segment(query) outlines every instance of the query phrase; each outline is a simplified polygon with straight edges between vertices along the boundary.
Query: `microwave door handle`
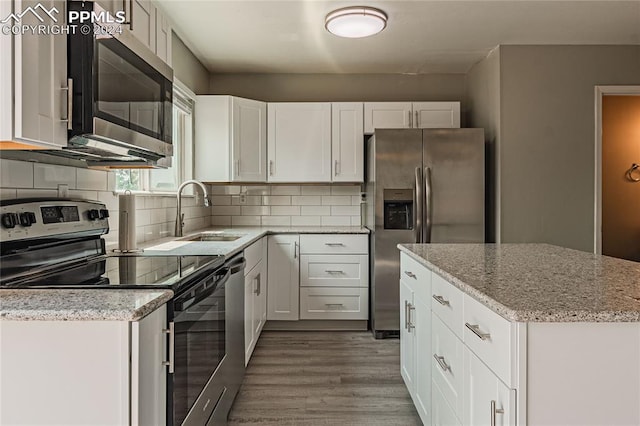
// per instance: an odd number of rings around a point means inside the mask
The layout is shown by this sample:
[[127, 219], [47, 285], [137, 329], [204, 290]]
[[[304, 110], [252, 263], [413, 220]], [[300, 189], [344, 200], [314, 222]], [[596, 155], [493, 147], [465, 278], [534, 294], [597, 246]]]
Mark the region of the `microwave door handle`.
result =
[[425, 204], [425, 224], [424, 231], [423, 242], [427, 243], [431, 243], [431, 239], [433, 220], [433, 191], [431, 175], [431, 167], [426, 167], [424, 172]]
[[422, 171], [420, 166], [415, 169], [415, 192], [414, 201], [414, 225], [415, 243], [422, 243], [422, 232], [423, 204]]
[[[192, 297], [181, 299], [177, 299], [174, 303], [174, 311], [183, 311], [190, 306], [192, 306], [207, 298], [227, 282], [231, 274], [231, 270], [229, 268], [225, 268], [227, 269], [223, 277], [208, 289], [196, 294]], [[188, 306], [184, 306], [187, 302], [191, 302]]]

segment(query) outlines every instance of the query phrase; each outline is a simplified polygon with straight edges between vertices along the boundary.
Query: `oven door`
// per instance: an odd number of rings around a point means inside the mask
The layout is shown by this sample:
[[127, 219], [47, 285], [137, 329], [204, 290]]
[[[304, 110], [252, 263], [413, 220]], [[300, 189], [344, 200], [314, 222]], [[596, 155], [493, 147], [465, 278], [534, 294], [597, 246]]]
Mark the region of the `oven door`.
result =
[[175, 298], [173, 302], [175, 337], [174, 349], [175, 353], [175, 365], [172, 381], [172, 390], [168, 402], [172, 410], [168, 424], [176, 426], [184, 424], [205, 424], [213, 411], [220, 396], [212, 394], [213, 388], [210, 384], [215, 373], [223, 361], [226, 353], [225, 336], [225, 303], [226, 283], [230, 276], [230, 268], [223, 267], [208, 277]]

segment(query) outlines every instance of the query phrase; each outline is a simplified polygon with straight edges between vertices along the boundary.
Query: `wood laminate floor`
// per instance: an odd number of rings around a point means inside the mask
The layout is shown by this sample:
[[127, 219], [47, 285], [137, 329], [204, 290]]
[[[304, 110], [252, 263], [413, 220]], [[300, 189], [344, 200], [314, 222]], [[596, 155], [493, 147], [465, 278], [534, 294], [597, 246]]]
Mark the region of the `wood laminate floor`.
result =
[[229, 417], [229, 425], [330, 425], [351, 426], [400, 425], [422, 425], [401, 377], [399, 365], [399, 339], [375, 340], [369, 332], [292, 332], [264, 331], [261, 336], [246, 371], [246, 375]]

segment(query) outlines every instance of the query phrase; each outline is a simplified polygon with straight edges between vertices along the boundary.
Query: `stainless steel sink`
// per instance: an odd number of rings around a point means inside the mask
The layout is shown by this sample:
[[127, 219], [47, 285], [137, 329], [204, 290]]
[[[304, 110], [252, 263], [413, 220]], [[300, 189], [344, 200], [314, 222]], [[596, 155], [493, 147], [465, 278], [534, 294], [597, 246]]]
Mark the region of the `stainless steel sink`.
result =
[[213, 242], [228, 242], [235, 241], [243, 237], [244, 235], [223, 234], [217, 233], [202, 233], [183, 238], [180, 239], [180, 241], [190, 241]]

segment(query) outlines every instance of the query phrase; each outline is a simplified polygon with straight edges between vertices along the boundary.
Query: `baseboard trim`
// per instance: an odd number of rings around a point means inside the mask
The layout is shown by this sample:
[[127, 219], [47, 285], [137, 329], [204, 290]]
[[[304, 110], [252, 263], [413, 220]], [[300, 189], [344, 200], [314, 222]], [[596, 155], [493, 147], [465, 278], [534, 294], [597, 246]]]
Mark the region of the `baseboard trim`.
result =
[[266, 322], [263, 330], [280, 331], [368, 331], [368, 320], [310, 320], [288, 321], [281, 321], [271, 320]]

